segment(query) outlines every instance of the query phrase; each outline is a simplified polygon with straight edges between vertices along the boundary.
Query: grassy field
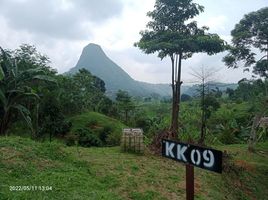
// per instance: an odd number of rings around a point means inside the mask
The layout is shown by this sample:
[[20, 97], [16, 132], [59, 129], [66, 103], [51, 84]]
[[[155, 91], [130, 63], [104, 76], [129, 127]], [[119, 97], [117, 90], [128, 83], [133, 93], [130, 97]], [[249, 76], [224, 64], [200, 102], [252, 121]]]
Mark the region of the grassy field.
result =
[[[185, 199], [185, 166], [179, 163], [146, 153], [143, 155], [137, 155], [120, 152], [119, 147], [105, 148], [93, 148], [67, 147], [61, 144], [55, 142], [51, 143], [41, 143], [33, 141], [29, 139], [17, 137], [0, 137], [0, 199], [110, 199], [134, 199], [138, 200], [163, 199]], [[240, 145], [220, 146], [219, 149], [226, 150], [233, 155], [233, 160], [228, 165], [228, 171], [222, 174], [218, 174], [195, 168], [195, 189], [196, 199], [265, 199], [268, 195], [268, 143], [263, 143], [258, 146], [256, 153], [252, 154], [248, 153], [245, 145]], [[9, 191], [15, 188], [9, 186], [51, 186], [53, 190], [43, 191], [39, 190], [23, 191]]]

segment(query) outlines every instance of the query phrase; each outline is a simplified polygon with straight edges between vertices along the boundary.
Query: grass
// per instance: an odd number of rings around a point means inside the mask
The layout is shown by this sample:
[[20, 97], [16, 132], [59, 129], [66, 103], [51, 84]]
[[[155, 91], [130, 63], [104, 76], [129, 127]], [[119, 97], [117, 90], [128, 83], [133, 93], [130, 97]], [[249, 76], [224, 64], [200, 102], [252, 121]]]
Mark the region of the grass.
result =
[[[132, 199], [136, 200], [179, 199], [185, 199], [185, 167], [180, 163], [146, 153], [143, 155], [139, 155], [124, 153], [120, 151], [119, 147], [93, 148], [67, 147], [56, 142], [50, 143], [39, 143], [26, 138], [16, 137], [0, 137], [0, 199], [110, 199]], [[222, 174], [218, 174], [195, 168], [195, 195], [196, 199], [264, 199], [268, 196], [268, 191], [267, 187], [268, 183], [267, 177], [268, 169], [268, 143], [264, 143], [258, 146], [256, 153], [252, 154], [248, 154], [245, 145], [235, 145], [223, 146], [217, 147], [223, 150], [226, 150], [233, 155], [233, 164], [229, 171]], [[53, 190], [45, 191], [10, 191], [10, 186], [51, 186]]]
[[117, 120], [104, 115], [96, 112], [88, 112], [70, 118], [70, 120], [72, 123], [72, 130], [79, 129], [77, 128], [82, 128], [92, 126], [97, 126], [95, 127], [102, 126], [100, 127], [108, 126], [112, 127], [115, 131], [119, 131], [121, 134], [123, 128], [126, 126]]

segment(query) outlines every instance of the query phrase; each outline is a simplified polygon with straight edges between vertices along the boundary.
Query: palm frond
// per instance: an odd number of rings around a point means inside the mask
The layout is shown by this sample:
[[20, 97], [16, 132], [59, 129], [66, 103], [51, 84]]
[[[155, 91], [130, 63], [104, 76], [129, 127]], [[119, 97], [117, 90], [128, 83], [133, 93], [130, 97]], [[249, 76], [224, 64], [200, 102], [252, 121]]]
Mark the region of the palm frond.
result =
[[15, 109], [22, 115], [22, 116], [25, 121], [27, 125], [31, 130], [32, 132], [34, 131], [33, 128], [32, 121], [30, 115], [30, 111], [24, 106], [20, 104], [18, 104], [11, 107]]

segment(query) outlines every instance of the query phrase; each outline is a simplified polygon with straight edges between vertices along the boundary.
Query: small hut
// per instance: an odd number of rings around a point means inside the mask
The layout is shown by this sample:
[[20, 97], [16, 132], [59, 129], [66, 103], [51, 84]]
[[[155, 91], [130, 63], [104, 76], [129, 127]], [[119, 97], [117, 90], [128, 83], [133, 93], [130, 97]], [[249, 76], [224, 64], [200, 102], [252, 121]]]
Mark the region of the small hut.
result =
[[144, 140], [143, 134], [143, 130], [139, 128], [124, 128], [122, 132], [121, 145], [121, 149], [125, 152], [131, 152], [140, 153], [144, 153], [144, 144], [143, 140]]

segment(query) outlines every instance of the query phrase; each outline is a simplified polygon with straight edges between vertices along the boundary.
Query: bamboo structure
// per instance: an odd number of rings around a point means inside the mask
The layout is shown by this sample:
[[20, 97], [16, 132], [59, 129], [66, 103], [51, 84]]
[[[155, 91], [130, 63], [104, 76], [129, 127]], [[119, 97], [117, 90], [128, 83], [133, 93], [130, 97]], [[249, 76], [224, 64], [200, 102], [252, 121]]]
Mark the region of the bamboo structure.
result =
[[143, 140], [144, 140], [143, 134], [143, 130], [139, 128], [124, 128], [122, 132], [121, 145], [121, 149], [125, 152], [127, 152], [142, 153], [140, 154], [144, 153], [144, 144]]

